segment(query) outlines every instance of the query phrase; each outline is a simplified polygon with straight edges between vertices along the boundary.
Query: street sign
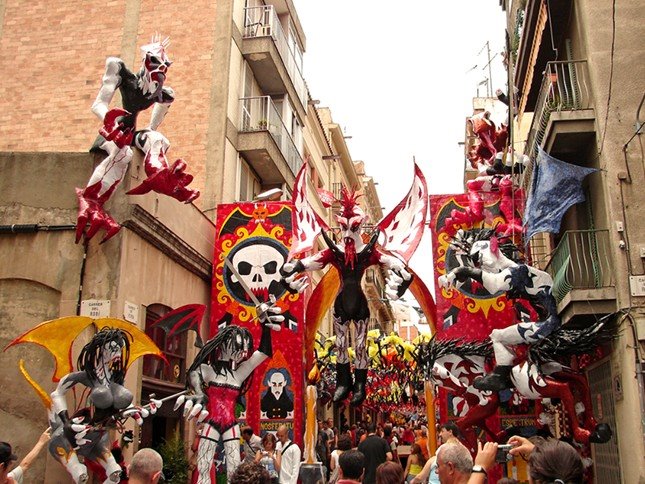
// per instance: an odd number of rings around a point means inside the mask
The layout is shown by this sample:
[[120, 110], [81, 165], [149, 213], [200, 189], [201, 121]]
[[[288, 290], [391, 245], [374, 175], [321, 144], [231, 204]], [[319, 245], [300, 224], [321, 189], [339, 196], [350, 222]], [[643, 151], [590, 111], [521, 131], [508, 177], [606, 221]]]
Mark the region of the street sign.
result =
[[81, 301], [81, 307], [80, 316], [87, 316], [95, 319], [98, 318], [110, 317], [110, 300], [105, 300], [90, 299]]

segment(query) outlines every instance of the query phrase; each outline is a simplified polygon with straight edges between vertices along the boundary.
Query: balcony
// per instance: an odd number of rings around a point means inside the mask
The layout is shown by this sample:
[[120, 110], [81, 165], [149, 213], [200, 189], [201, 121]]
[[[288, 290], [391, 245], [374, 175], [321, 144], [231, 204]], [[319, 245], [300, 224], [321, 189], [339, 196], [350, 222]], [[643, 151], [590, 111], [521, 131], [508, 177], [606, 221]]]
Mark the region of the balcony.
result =
[[241, 120], [238, 139], [238, 150], [244, 157], [261, 179], [263, 184], [277, 184], [286, 183], [292, 185], [303, 161], [278, 111], [269, 96], [244, 98], [240, 99]]
[[558, 310], [564, 323], [591, 314], [599, 314], [612, 312], [615, 308], [616, 302], [615, 282], [613, 269], [609, 255], [611, 251], [608, 230], [577, 230], [565, 232], [546, 268], [554, 279], [553, 294], [558, 303]]
[[525, 191], [529, 186], [537, 153], [538, 145], [555, 157], [564, 156], [569, 153], [584, 152], [595, 136], [594, 113], [590, 91], [586, 60], [580, 61], [556, 61], [547, 63], [535, 109], [533, 120], [526, 144], [526, 152], [531, 160], [524, 173], [522, 184]]
[[301, 118], [305, 119], [307, 102], [307, 89], [296, 58], [289, 46], [287, 38], [283, 30], [273, 5], [255, 7], [245, 7], [245, 25], [243, 35], [242, 52], [244, 57], [251, 67], [258, 83], [264, 93], [271, 95], [288, 93], [290, 98], [299, 100], [300, 104], [296, 108]]

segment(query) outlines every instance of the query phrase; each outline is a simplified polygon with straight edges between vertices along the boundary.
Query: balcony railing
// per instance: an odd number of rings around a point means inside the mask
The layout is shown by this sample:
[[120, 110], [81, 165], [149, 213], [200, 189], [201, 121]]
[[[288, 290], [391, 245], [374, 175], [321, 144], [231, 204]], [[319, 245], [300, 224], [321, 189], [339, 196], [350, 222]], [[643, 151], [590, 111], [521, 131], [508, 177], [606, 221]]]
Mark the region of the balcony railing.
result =
[[269, 96], [264, 96], [260, 97], [240, 98], [241, 116], [241, 122], [240, 131], [245, 132], [268, 131], [283, 155], [294, 176], [298, 173], [303, 163], [301, 156], [296, 147], [277, 109]]
[[537, 154], [537, 149], [543, 141], [552, 112], [573, 111], [591, 108], [591, 102], [586, 59], [578, 61], [555, 61], [547, 63], [531, 127], [526, 145], [526, 153], [530, 156], [530, 161], [524, 173], [522, 182], [523, 188], [527, 189], [532, 176], [533, 168]]
[[293, 84], [297, 94], [303, 106], [307, 107], [307, 91], [304, 79], [300, 71], [300, 67], [293, 53], [290, 48], [285, 34], [273, 5], [265, 5], [267, 6], [249, 7], [245, 7], [245, 24], [243, 38], [272, 37], [282, 60]]
[[559, 304], [573, 289], [597, 289], [615, 286], [614, 276], [609, 257], [610, 251], [608, 230], [583, 230], [581, 231], [567, 231], [555, 250], [554, 254], [546, 269], [554, 279], [553, 294]]

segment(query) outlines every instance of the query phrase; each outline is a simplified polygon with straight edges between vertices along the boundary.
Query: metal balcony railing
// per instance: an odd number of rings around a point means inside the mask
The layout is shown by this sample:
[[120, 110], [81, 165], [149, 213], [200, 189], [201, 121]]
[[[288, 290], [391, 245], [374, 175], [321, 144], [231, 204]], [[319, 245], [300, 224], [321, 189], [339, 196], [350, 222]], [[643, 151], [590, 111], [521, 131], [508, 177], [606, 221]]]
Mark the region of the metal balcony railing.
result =
[[303, 161], [277, 109], [269, 96], [263, 96], [261, 97], [249, 97], [240, 99], [241, 117], [241, 122], [240, 131], [245, 132], [268, 131], [279, 148], [292, 172], [295, 176], [301, 168]]
[[283, 30], [276, 12], [272, 4], [267, 6], [245, 7], [245, 24], [243, 38], [268, 37], [272, 37], [301, 103], [305, 108], [307, 105], [307, 88], [303, 77], [300, 71], [300, 67], [288, 43], [287, 38]]
[[614, 286], [615, 282], [611, 263], [609, 258], [610, 250], [608, 230], [578, 230], [565, 232], [545, 270], [550, 273], [554, 280], [553, 293], [559, 304], [572, 289], [596, 289]]
[[550, 117], [552, 112], [572, 111], [591, 108], [591, 100], [586, 59], [577, 61], [553, 61], [547, 63], [535, 110], [531, 128], [527, 140], [525, 152], [529, 155], [530, 160], [522, 178], [522, 188], [528, 190], [537, 154], [537, 148], [542, 144]]

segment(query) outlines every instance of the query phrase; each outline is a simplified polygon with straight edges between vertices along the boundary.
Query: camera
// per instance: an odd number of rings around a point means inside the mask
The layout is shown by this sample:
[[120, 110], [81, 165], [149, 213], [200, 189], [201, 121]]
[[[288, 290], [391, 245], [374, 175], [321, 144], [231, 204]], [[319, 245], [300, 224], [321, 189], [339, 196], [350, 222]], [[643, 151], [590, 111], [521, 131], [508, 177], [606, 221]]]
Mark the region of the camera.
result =
[[495, 461], [499, 463], [505, 463], [513, 459], [513, 456], [509, 454], [510, 449], [512, 449], [514, 445], [507, 444], [503, 444], [498, 446]]

